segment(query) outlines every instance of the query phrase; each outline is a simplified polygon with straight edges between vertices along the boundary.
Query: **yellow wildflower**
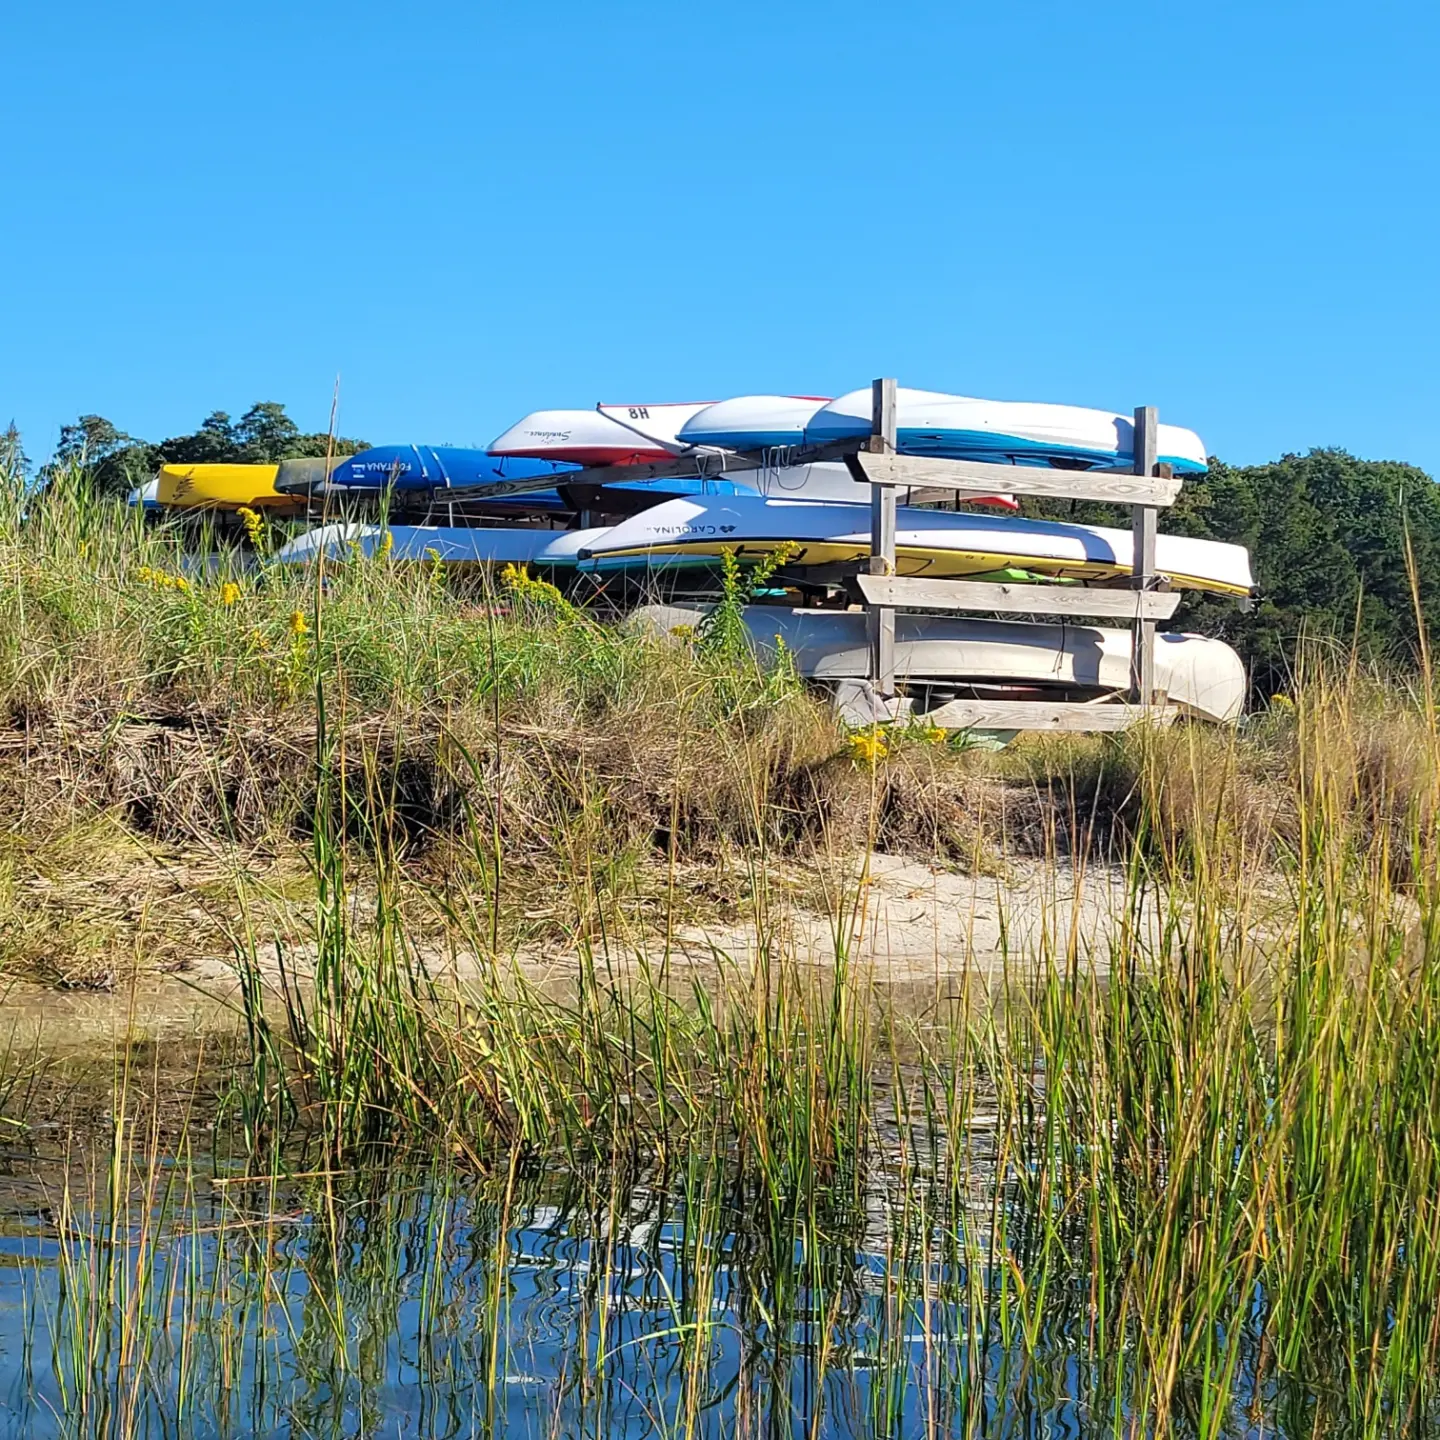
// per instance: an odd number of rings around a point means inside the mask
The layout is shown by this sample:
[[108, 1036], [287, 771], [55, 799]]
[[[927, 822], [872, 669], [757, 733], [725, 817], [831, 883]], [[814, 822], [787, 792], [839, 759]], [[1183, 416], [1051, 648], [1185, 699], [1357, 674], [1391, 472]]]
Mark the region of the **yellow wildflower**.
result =
[[877, 727], [867, 731], [858, 731], [847, 737], [851, 759], [872, 768], [889, 753], [887, 740]]
[[266, 646], [266, 638], [264, 634], [257, 626], [250, 629], [245, 638], [246, 645], [253, 649], [260, 649]]
[[241, 587], [233, 581], [228, 581], [221, 585], [219, 597], [222, 606], [229, 607], [237, 603], [241, 597]]
[[297, 638], [309, 633], [310, 627], [303, 612], [296, 610], [291, 613], [288, 626], [290, 635]]
[[938, 745], [945, 744], [950, 733], [942, 727], [935, 725], [927, 725], [920, 732], [920, 738], [929, 744]]
[[1272, 709], [1283, 712], [1290, 712], [1295, 709], [1294, 702], [1287, 694], [1278, 693], [1271, 696], [1270, 705]]
[[384, 533], [375, 552], [375, 558], [382, 560], [388, 557], [393, 549], [393, 533], [387, 529]]
[[143, 565], [137, 568], [136, 576], [139, 581], [157, 590], [175, 590], [183, 593], [190, 591], [190, 583], [185, 577], [171, 574], [148, 566]]
[[519, 599], [539, 605], [563, 606], [565, 602], [561, 593], [553, 584], [531, 576], [527, 566], [508, 564], [501, 571], [501, 583]]
[[258, 547], [261, 542], [264, 532], [264, 522], [256, 511], [248, 507], [239, 507], [236, 512], [237, 517], [245, 529], [246, 534], [252, 545]]

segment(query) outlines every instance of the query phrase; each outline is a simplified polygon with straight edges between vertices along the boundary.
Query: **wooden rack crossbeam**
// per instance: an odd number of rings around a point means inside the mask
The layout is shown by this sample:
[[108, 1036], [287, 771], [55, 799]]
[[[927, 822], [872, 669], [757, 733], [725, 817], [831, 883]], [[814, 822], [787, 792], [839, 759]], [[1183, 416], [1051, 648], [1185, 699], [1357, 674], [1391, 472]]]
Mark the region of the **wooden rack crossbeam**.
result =
[[1117, 471], [1082, 471], [862, 452], [855, 455], [855, 463], [871, 484], [967, 491], [974, 494], [1002, 493], [1153, 506], [1170, 506], [1180, 491], [1182, 480], [1169, 474], [1145, 476]]
[[1173, 723], [1183, 713], [1180, 707], [1167, 704], [1144, 706], [1117, 702], [1094, 703], [1029, 700], [1024, 701], [954, 700], [926, 714], [926, 722], [942, 729], [1051, 730], [1110, 732], [1123, 730], [1140, 721], [1165, 725]]
[[1004, 583], [861, 574], [855, 582], [867, 605], [891, 609], [1012, 613], [1141, 620], [1168, 620], [1179, 605], [1180, 593], [1172, 591], [1116, 589], [1025, 583]]

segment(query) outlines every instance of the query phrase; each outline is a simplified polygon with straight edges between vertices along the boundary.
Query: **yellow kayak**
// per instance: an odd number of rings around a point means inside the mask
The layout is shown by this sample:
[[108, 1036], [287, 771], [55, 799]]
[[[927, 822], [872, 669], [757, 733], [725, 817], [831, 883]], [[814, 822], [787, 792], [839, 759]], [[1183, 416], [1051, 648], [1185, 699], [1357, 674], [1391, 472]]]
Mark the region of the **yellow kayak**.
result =
[[296, 507], [296, 496], [279, 493], [274, 486], [280, 466], [273, 464], [193, 464], [161, 466], [155, 499], [162, 506], [188, 509], [197, 508], [231, 510], [243, 507]]

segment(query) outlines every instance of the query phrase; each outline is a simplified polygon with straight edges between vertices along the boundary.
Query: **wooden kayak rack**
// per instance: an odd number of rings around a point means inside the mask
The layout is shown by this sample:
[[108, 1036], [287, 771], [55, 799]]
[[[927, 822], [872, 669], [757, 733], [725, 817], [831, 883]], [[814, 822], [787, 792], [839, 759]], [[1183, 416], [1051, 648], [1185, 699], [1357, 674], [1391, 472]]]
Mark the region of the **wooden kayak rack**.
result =
[[[896, 380], [887, 378], [872, 382], [872, 434], [844, 459], [854, 480], [871, 486], [871, 549], [867, 572], [855, 582], [866, 605], [870, 652], [869, 686], [878, 705], [895, 709], [895, 615], [901, 610], [1049, 615], [1126, 620], [1133, 628], [1129, 695], [1115, 702], [1056, 702], [1041, 700], [954, 700], [927, 715], [928, 723], [945, 728], [1031, 729], [1083, 731], [1119, 730], [1140, 719], [1167, 724], [1180, 713], [1155, 686], [1155, 621], [1169, 618], [1178, 606], [1180, 595], [1165, 588], [1155, 570], [1158, 508], [1173, 504], [1182, 484], [1169, 465], [1157, 464], [1158, 414], [1155, 406], [1137, 407], [1134, 412], [1133, 472], [1089, 471], [907, 456], [896, 453]], [[1133, 554], [1129, 583], [1110, 587], [1079, 587], [1054, 584], [1013, 584], [900, 576], [896, 564], [896, 492], [899, 487], [977, 494], [1002, 493], [1129, 504], [1132, 516]]]
[[[1158, 464], [1158, 411], [1153, 405], [1134, 409], [1133, 470], [1075, 470], [908, 456], [897, 453], [896, 379], [883, 378], [872, 383], [872, 426], [870, 436], [808, 447], [750, 452], [712, 451], [624, 468], [629, 481], [678, 477], [710, 478], [778, 466], [842, 459], [854, 479], [871, 489], [871, 543], [868, 570], [853, 581], [866, 607], [870, 657], [864, 704], [843, 706], [858, 718], [867, 708], [876, 720], [898, 716], [895, 664], [895, 617], [898, 611], [978, 612], [1123, 620], [1133, 627], [1129, 691], [1086, 702], [1036, 700], [953, 700], [927, 715], [929, 723], [945, 728], [1029, 729], [1099, 731], [1120, 730], [1140, 719], [1164, 725], [1181, 713], [1155, 685], [1155, 622], [1172, 616], [1180, 600], [1155, 572], [1158, 509], [1174, 503], [1182, 484], [1169, 465]], [[1125, 504], [1131, 507], [1133, 548], [1131, 575], [1108, 585], [1013, 584], [900, 576], [896, 564], [897, 490], [904, 488], [915, 499], [1002, 493]], [[549, 478], [499, 482], [443, 492], [453, 502], [533, 491], [556, 482]], [[565, 475], [567, 485], [614, 481], [614, 467], [592, 467]]]

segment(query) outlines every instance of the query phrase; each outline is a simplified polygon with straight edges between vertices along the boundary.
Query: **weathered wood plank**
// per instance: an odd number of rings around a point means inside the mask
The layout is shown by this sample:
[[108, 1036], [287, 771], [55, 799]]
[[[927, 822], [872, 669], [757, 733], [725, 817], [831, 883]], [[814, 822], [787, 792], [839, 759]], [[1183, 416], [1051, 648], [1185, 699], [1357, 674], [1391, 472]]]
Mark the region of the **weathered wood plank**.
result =
[[[1145, 590], [1153, 584], [1156, 560], [1157, 512], [1153, 506], [1138, 503], [1132, 510], [1132, 570], [1134, 589]], [[1154, 698], [1155, 676], [1155, 630], [1153, 621], [1140, 616], [1136, 622], [1132, 645], [1131, 676], [1132, 698], [1142, 705], [1150, 705]], [[1155, 475], [1158, 450], [1158, 411], [1153, 405], [1135, 408], [1133, 448], [1135, 472], [1140, 478]]]
[[1106, 589], [1041, 584], [989, 582], [862, 574], [855, 580], [865, 601], [872, 606], [924, 610], [987, 612], [1159, 620], [1168, 619], [1180, 604], [1179, 592]]
[[910, 487], [928, 487], [990, 494], [1003, 493], [1162, 506], [1172, 505], [1182, 485], [1179, 477], [1131, 474], [1108, 471], [1077, 471], [1031, 466], [1010, 466], [971, 461], [859, 452], [854, 463], [872, 483]]
[[[896, 493], [893, 487], [872, 484], [871, 545], [869, 569], [873, 576], [893, 576], [896, 566], [896, 531], [897, 509]], [[895, 695], [895, 641], [896, 623], [894, 610], [871, 607], [868, 612], [867, 628], [870, 645], [870, 678], [882, 696]], [[871, 446], [877, 453], [891, 453], [895, 449], [897, 434], [896, 404], [897, 382], [892, 377], [873, 381]]]
[[1170, 725], [1181, 715], [1180, 707], [1167, 705], [1143, 706], [1117, 703], [1088, 704], [1076, 702], [954, 700], [922, 715], [924, 722], [946, 730], [979, 728], [1001, 730], [1108, 732], [1124, 730], [1139, 722]]

